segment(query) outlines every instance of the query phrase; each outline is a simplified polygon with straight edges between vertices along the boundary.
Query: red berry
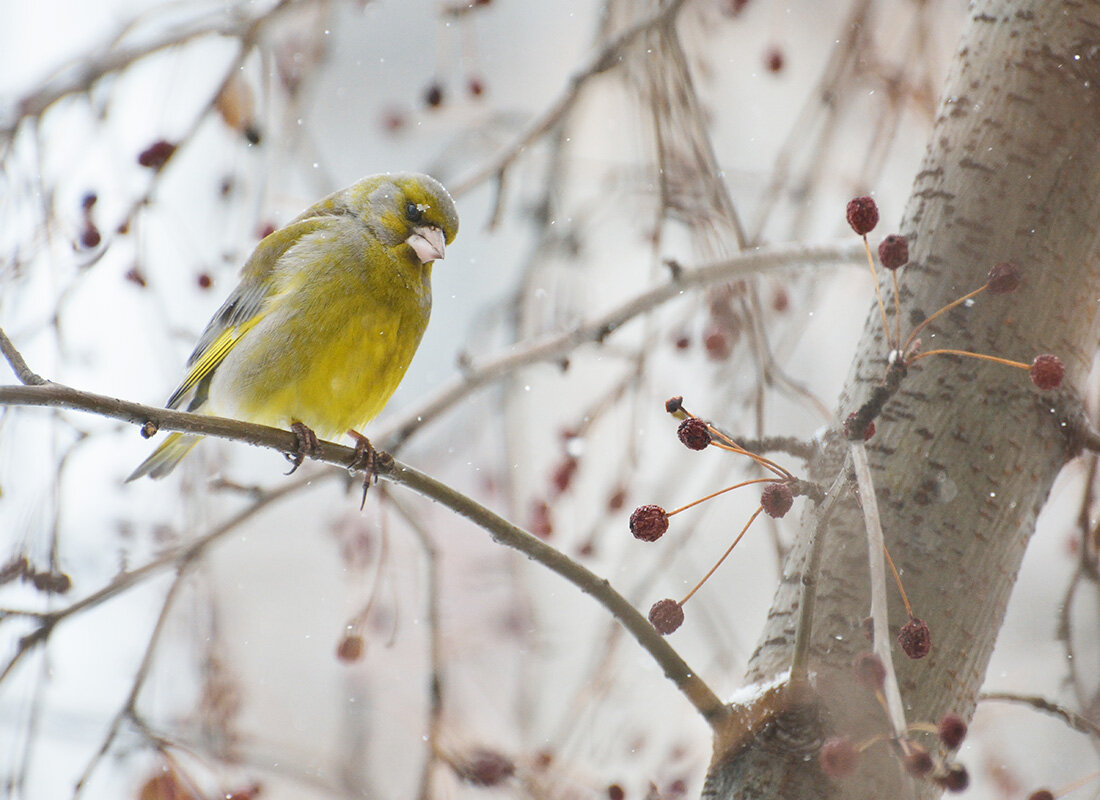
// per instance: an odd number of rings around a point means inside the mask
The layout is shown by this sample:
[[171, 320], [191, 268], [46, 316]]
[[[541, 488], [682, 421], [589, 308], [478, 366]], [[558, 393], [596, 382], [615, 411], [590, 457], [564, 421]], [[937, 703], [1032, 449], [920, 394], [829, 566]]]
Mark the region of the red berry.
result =
[[1033, 792], [1029, 795], [1028, 800], [1054, 800], [1054, 795], [1049, 789], [1040, 789]]
[[211, 288], [213, 281], [209, 273], [204, 272], [197, 275], [197, 284], [202, 289], [207, 289]]
[[608, 500], [608, 509], [613, 511], [621, 509], [625, 503], [626, 495], [626, 490], [620, 487], [614, 491]]
[[661, 599], [651, 607], [648, 617], [656, 630], [663, 635], [669, 635], [680, 627], [684, 620], [684, 614], [681, 604], [671, 599]]
[[909, 620], [899, 631], [898, 642], [905, 654], [912, 659], [922, 659], [931, 651], [931, 640], [929, 627], [924, 621], [911, 616]]
[[689, 449], [698, 451], [705, 449], [711, 443], [711, 436], [707, 424], [700, 418], [687, 418], [680, 423], [677, 433], [679, 440]]
[[950, 792], [962, 792], [969, 786], [969, 777], [966, 769], [962, 764], [952, 763], [947, 766], [946, 772], [942, 777], [937, 778], [937, 782]]
[[760, 501], [765, 513], [774, 518], [781, 518], [789, 511], [793, 504], [793, 494], [787, 483], [777, 482], [768, 485], [763, 491]]
[[782, 50], [777, 47], [772, 47], [765, 52], [764, 59], [765, 67], [771, 72], [776, 73], [780, 72], [783, 68], [785, 60]]
[[988, 291], [992, 294], [1005, 294], [1013, 292], [1018, 288], [1022, 280], [1018, 269], [1014, 264], [1007, 262], [1001, 262], [994, 265], [989, 271], [987, 281]]
[[35, 572], [33, 571], [28, 574], [28, 578], [33, 586], [38, 590], [44, 592], [62, 594], [66, 593], [71, 589], [72, 583], [70, 576], [64, 573], [47, 571], [41, 572]]
[[548, 539], [552, 536], [553, 531], [550, 507], [546, 502], [541, 500], [533, 502], [532, 506], [529, 526], [532, 534], [542, 539]]
[[854, 678], [857, 684], [871, 691], [876, 691], [884, 686], [886, 671], [882, 661], [877, 655], [871, 652], [864, 652], [855, 657], [852, 668]]
[[172, 156], [176, 149], [176, 145], [163, 139], [155, 142], [140, 153], [138, 157], [138, 162], [141, 166], [156, 170], [160, 170], [168, 161]]
[[728, 359], [732, 352], [733, 346], [733, 341], [728, 329], [718, 325], [710, 325], [704, 333], [703, 345], [709, 358], [718, 361]]
[[860, 755], [849, 739], [845, 737], [832, 737], [825, 741], [819, 753], [819, 762], [826, 775], [832, 778], [840, 778], [851, 774], [855, 769]]
[[404, 128], [406, 124], [405, 114], [399, 109], [390, 109], [383, 114], [382, 121], [382, 126], [385, 131], [392, 134], [397, 132]]
[[552, 476], [552, 481], [554, 493], [559, 495], [567, 491], [578, 468], [579, 462], [575, 457], [567, 456], [559, 464], [556, 468]]
[[914, 776], [921, 777], [930, 773], [934, 767], [934, 762], [928, 751], [923, 747], [913, 742], [906, 742], [907, 751], [904, 758], [904, 765], [907, 771]]
[[425, 91], [424, 96], [425, 103], [431, 108], [437, 108], [441, 106], [444, 99], [444, 95], [442, 85], [437, 82], [432, 82]]
[[82, 231], [80, 237], [80, 245], [86, 249], [92, 249], [99, 245], [101, 241], [101, 234], [95, 225], [89, 220]]
[[352, 663], [361, 659], [364, 648], [364, 642], [362, 637], [358, 635], [350, 634], [343, 637], [339, 643], [337, 649], [337, 658], [341, 661], [347, 663]]
[[967, 734], [967, 725], [959, 716], [953, 713], [945, 713], [939, 722], [937, 729], [938, 737], [949, 750], [957, 749]]
[[1048, 354], [1043, 354], [1035, 357], [1029, 370], [1029, 376], [1034, 385], [1043, 390], [1050, 390], [1058, 387], [1064, 378], [1065, 368], [1061, 359], [1054, 355]]
[[460, 760], [455, 762], [451, 765], [460, 779], [474, 786], [487, 787], [497, 786], [515, 773], [515, 764], [508, 756], [494, 751], [486, 750], [476, 750]]
[[875, 201], [870, 196], [862, 196], [853, 199], [847, 204], [846, 213], [847, 221], [856, 234], [863, 236], [870, 232], [878, 224], [879, 214]]
[[891, 270], [896, 270], [905, 265], [909, 261], [908, 243], [905, 236], [894, 234], [890, 234], [880, 244], [878, 250], [880, 261], [884, 268]]
[[658, 505], [648, 504], [636, 508], [630, 517], [629, 526], [634, 537], [640, 540], [652, 542], [660, 538], [667, 530], [669, 526], [669, 518], [666, 511]]

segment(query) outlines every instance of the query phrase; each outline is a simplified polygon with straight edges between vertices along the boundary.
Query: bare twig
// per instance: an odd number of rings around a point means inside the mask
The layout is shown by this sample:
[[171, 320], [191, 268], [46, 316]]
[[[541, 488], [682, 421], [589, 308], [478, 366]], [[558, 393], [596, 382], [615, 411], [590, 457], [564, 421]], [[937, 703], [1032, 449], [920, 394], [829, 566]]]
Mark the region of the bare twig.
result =
[[150, 670], [154, 654], [170, 610], [177, 595], [184, 583], [184, 579], [195, 558], [200, 550], [179, 563], [178, 572], [163, 601], [161, 609], [137, 671], [132, 682], [130, 691], [124, 704], [115, 715], [99, 748], [89, 761], [77, 782], [74, 789], [74, 798], [79, 796], [95, 768], [104, 757], [117, 736], [122, 725], [127, 720], [135, 717], [138, 697]]
[[829, 522], [848, 477], [851, 457], [847, 454], [845, 461], [828, 490], [822, 505], [817, 514], [817, 520], [811, 535], [810, 556], [801, 576], [802, 595], [799, 605], [799, 618], [796, 630], [790, 675], [792, 684], [807, 683], [809, 679], [809, 667], [810, 645], [817, 592], [817, 579]]
[[167, 33], [136, 45], [107, 50], [101, 53], [92, 53], [71, 65], [32, 94], [19, 101], [17, 105], [19, 116], [7, 128], [0, 128], [0, 139], [11, 136], [23, 121], [37, 119], [59, 100], [72, 94], [85, 92], [105, 76], [122, 72], [137, 62], [163, 50], [181, 45], [197, 38], [212, 36], [250, 40], [254, 38], [260, 26], [269, 22], [286, 8], [301, 4], [293, 0], [282, 0], [273, 8], [264, 10], [256, 17], [229, 14], [223, 9], [199, 21], [171, 26]]
[[25, 385], [42, 385], [48, 382], [44, 379], [29, 368], [21, 354], [15, 347], [2, 329], [0, 329], [0, 351], [11, 366], [17, 378]]
[[[562, 96], [554, 103], [493, 160], [466, 178], [451, 186], [451, 193], [457, 197], [494, 176], [498, 183], [503, 183], [505, 173], [515, 160], [533, 143], [553, 129], [576, 102], [584, 85], [595, 76], [605, 72], [617, 65], [624, 50], [636, 41], [638, 37], [655, 26], [668, 24], [679, 12], [686, 0], [670, 0], [655, 14], [634, 24], [611, 39], [593, 58], [588, 65], [572, 75]], [[504, 194], [498, 187], [497, 204]]]
[[[713, 692], [641, 614], [604, 579], [466, 496], [430, 477], [396, 461], [386, 453], [380, 451], [375, 468], [379, 477], [398, 483], [442, 504], [481, 527], [498, 543], [520, 551], [561, 575], [602, 604], [634, 637], [703, 716], [714, 726], [725, 719], [725, 707]], [[0, 405], [29, 405], [61, 407], [91, 412], [141, 425], [150, 420], [164, 429], [210, 435], [292, 453], [296, 445], [296, 436], [291, 432], [239, 421], [156, 408], [79, 391], [58, 383], [42, 386], [18, 386], [0, 387]], [[357, 458], [355, 449], [330, 442], [322, 442], [317, 460], [347, 468], [354, 467]]]
[[903, 705], [893, 663], [888, 630], [887, 595], [884, 556], [884, 540], [872, 476], [865, 446], [862, 441], [851, 441], [848, 446], [858, 486], [867, 535], [871, 602], [870, 614], [873, 626], [872, 648], [885, 668], [886, 674], [883, 688], [888, 713], [896, 737], [904, 738], [907, 731]]
[[440, 727], [442, 722], [444, 693], [444, 667], [440, 610], [440, 581], [438, 552], [430, 532], [417, 515], [407, 508], [403, 502], [391, 494], [388, 499], [409, 526], [424, 551], [426, 571], [426, 590], [424, 620], [427, 630], [430, 671], [428, 694], [428, 718], [424, 735], [425, 747], [425, 756], [420, 778], [418, 796], [422, 800], [430, 800], [432, 771], [438, 759]]
[[490, 384], [520, 367], [542, 362], [559, 360], [583, 343], [599, 342], [631, 320], [692, 289], [747, 275], [783, 269], [852, 263], [862, 252], [862, 243], [847, 241], [830, 245], [784, 245], [747, 251], [732, 258], [680, 273], [677, 279], [649, 290], [600, 317], [560, 334], [551, 335], [532, 342], [520, 342], [498, 355], [469, 366], [463, 375], [441, 389], [435, 396], [412, 410], [375, 437], [385, 449], [397, 449], [422, 426], [438, 416], [479, 387]]
[[34, 617], [39, 621], [39, 627], [21, 640], [19, 648], [0, 673], [0, 684], [27, 653], [46, 640], [55, 627], [82, 612], [100, 605], [130, 588], [163, 572], [196, 560], [205, 549], [263, 509], [309, 484], [312, 477], [306, 474], [262, 495], [248, 507], [193, 542], [173, 548], [152, 561], [140, 567], [117, 575], [108, 585], [62, 609], [50, 612], [21, 612], [11, 609], [3, 609], [4, 615]]
[[1059, 717], [1067, 725], [1074, 730], [1086, 734], [1092, 738], [1100, 740], [1100, 726], [1070, 709], [1057, 703], [1037, 695], [1025, 695], [1008, 692], [982, 692], [977, 699], [982, 702], [998, 701], [1026, 705], [1034, 709]]
[[633, 636], [658, 664], [679, 689], [712, 726], [717, 726], [725, 720], [726, 708], [714, 693], [688, 666], [676, 651], [626, 599], [612, 588], [607, 580], [596, 575], [575, 561], [450, 487], [408, 466], [389, 459], [384, 459], [379, 471], [380, 476], [398, 483], [446, 506], [456, 513], [469, 519], [486, 531], [495, 542], [516, 549], [561, 575], [605, 607]]

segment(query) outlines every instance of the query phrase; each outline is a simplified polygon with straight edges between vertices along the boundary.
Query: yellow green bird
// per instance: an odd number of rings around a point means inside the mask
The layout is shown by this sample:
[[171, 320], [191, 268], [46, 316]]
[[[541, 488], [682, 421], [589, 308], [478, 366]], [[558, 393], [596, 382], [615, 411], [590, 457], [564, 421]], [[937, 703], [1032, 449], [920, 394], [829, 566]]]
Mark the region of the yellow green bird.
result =
[[[189, 359], [187, 375], [168, 400], [167, 407], [286, 428], [330, 438], [359, 430], [381, 411], [401, 381], [420, 342], [431, 313], [431, 264], [444, 256], [459, 227], [454, 200], [439, 182], [424, 174], [396, 173], [371, 176], [324, 198], [260, 242], [244, 266], [240, 283], [208, 324]], [[168, 474], [203, 437], [195, 434], [173, 433], [127, 478], [128, 482], [147, 475], [157, 479]]]

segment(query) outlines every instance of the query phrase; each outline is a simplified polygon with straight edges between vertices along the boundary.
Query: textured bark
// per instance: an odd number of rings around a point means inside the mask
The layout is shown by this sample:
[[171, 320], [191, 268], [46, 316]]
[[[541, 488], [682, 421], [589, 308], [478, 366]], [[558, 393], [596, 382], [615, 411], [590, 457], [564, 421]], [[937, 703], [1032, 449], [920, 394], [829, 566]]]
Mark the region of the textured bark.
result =
[[[1058, 393], [1039, 393], [1021, 370], [950, 356], [918, 361], [879, 419], [869, 450], [888, 546], [903, 575], [916, 614], [929, 623], [934, 643], [929, 657], [912, 662], [894, 647], [908, 720], [933, 722], [949, 709], [970, 717], [1038, 510], [1070, 451], [1063, 423], [1090, 368], [1097, 342], [1096, 305], [1100, 292], [1100, 192], [1100, 2], [986, 0], [973, 4], [921, 172], [916, 179], [901, 231], [909, 237], [912, 261], [902, 273], [902, 333], [947, 302], [981, 285], [994, 262], [1011, 261], [1020, 267], [1025, 283], [1014, 295], [981, 297], [936, 321], [922, 333], [923, 347], [972, 350], [1028, 362], [1038, 353], [1056, 353], [1067, 365], [1067, 379]], [[807, 713], [803, 706], [751, 731], [719, 735], [704, 797], [807, 798], [935, 797], [941, 791], [930, 782], [909, 780], [886, 744], [868, 750], [855, 777], [839, 781], [825, 777], [812, 753], [824, 737], [838, 732], [858, 738], [890, 729], [882, 712], [867, 693], [852, 686], [849, 673], [853, 655], [870, 648], [862, 627], [869, 608], [865, 536], [860, 512], [847, 501], [830, 521], [820, 573], [810, 659], [821, 713]], [[789, 667], [798, 613], [800, 584], [816, 513], [809, 508], [748, 673], [751, 680], [763, 680]], [[883, 376], [887, 349], [877, 308], [872, 309], [838, 409], [840, 419], [856, 409]], [[839, 464], [846, 444], [837, 438], [815, 468], [813, 477], [827, 482]], [[892, 631], [907, 619], [899, 601], [891, 598]], [[892, 231], [886, 222], [871, 235], [874, 242]]]

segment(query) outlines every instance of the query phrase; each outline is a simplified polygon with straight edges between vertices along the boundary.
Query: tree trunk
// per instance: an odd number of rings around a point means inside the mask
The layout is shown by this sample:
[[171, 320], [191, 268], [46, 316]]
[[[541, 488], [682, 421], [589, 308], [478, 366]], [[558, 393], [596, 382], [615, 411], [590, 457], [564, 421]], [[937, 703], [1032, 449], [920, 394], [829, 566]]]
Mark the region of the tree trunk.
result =
[[[1090, 369], [1097, 338], [1095, 305], [1100, 294], [1098, 222], [1100, 203], [1100, 2], [986, 0], [974, 3], [921, 171], [917, 176], [901, 231], [909, 238], [911, 262], [900, 274], [902, 339], [921, 318], [983, 283], [992, 264], [1006, 260], [1019, 266], [1025, 281], [1014, 295], [982, 295], [922, 330], [923, 350], [952, 347], [1028, 362], [1039, 353], [1055, 353], [1066, 363], [1066, 380], [1056, 392], [1040, 393], [1021, 370], [950, 355], [918, 360], [877, 421], [877, 432], [868, 444], [888, 550], [900, 569], [915, 613], [930, 625], [933, 649], [923, 660], [910, 660], [893, 647], [908, 722], [934, 722], [947, 710], [970, 718], [1038, 510], [1072, 449], [1063, 424]], [[769, 724], [718, 738], [704, 797], [807, 798], [935, 797], [939, 786], [907, 777], [887, 741], [866, 750], [853, 777], [838, 779], [824, 776], [815, 753], [825, 736], [847, 735], [858, 741], [891, 728], [871, 694], [854, 686], [849, 673], [853, 656], [870, 648], [863, 624], [869, 608], [867, 549], [862, 515], [847, 499], [829, 522], [818, 580], [810, 660], [815, 701], [770, 718]], [[818, 510], [809, 506], [748, 673], [752, 681], [764, 680], [790, 667], [804, 569]], [[841, 420], [866, 400], [872, 387], [883, 379], [888, 348], [876, 306], [870, 313], [838, 410]], [[838, 434], [812, 469], [812, 478], [827, 483], [841, 462], [846, 444]], [[905, 610], [891, 587], [891, 633], [906, 621]], [[884, 223], [873, 234], [873, 243], [894, 230]], [[935, 753], [938, 744], [930, 737], [918, 740]]]

